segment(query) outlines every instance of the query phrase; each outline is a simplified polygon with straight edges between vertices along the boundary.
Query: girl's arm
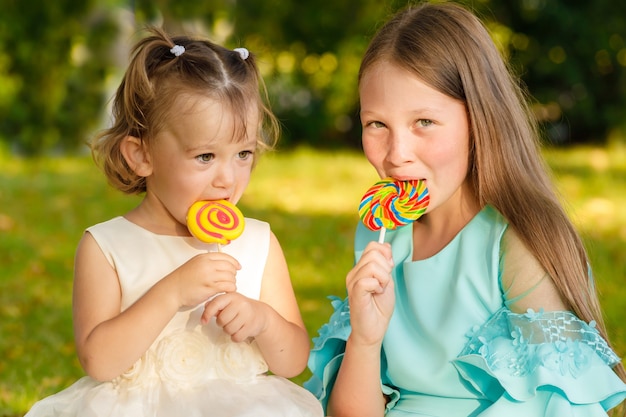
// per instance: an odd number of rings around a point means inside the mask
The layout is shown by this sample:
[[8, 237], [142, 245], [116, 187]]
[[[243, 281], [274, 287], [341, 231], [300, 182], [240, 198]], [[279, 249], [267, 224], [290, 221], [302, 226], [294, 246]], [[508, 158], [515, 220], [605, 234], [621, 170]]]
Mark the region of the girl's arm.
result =
[[241, 342], [254, 337], [270, 370], [275, 374], [285, 377], [292, 377], [301, 373], [306, 366], [310, 349], [308, 335], [302, 320], [293, 290], [284, 256], [276, 238], [271, 232], [268, 257], [263, 274], [259, 301], [237, 293], [224, 294], [207, 301], [202, 318], [202, 323], [207, 323], [214, 316], [218, 325], [236, 342]]
[[116, 272], [107, 260], [91, 234], [86, 233], [79, 243], [76, 256], [73, 298], [73, 314], [75, 339], [78, 357], [86, 373], [97, 380], [110, 380], [127, 370], [148, 348], [176, 311], [178, 307], [174, 299], [162, 285], [156, 285], [131, 307], [121, 314], [121, 290]]
[[270, 241], [269, 252], [263, 276], [261, 289], [260, 300], [268, 305], [268, 320], [264, 330], [255, 337], [258, 345], [270, 369], [274, 373], [288, 378], [298, 375], [305, 369], [309, 355], [310, 347], [310, 340], [302, 319], [293, 289], [286, 261], [281, 247], [274, 234], [270, 232]]
[[386, 403], [381, 389], [380, 374], [380, 365], [381, 345], [360, 345], [350, 338], [347, 339], [345, 353], [333, 388], [329, 398], [328, 407], [328, 415], [335, 417], [383, 417]]
[[383, 417], [385, 409], [386, 401], [383, 395], [381, 385], [381, 351], [382, 343], [395, 303], [394, 284], [390, 274], [393, 264], [390, 245], [371, 242], [365, 249], [356, 266], [351, 270], [346, 279], [350, 308], [351, 333], [346, 343], [346, 350], [333, 388], [329, 398], [328, 413], [334, 417]]
[[85, 233], [78, 246], [76, 255], [73, 297], [73, 313], [75, 340], [78, 358], [86, 373], [95, 379], [103, 381], [113, 379], [131, 367], [150, 346], [181, 306], [197, 305], [216, 292], [235, 291], [235, 276], [238, 265], [232, 257], [224, 254], [198, 255], [158, 282], [129, 308], [121, 313], [121, 290], [117, 274], [90, 233]]

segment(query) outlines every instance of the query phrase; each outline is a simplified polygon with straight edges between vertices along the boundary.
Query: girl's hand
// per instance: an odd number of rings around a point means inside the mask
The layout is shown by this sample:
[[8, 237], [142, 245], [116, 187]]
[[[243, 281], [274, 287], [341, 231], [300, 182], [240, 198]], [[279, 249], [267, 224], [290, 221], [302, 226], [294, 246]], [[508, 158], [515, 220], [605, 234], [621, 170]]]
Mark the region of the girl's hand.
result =
[[368, 345], [381, 344], [393, 311], [395, 302], [394, 285], [391, 275], [393, 264], [390, 245], [386, 243], [370, 242], [365, 249], [360, 259], [353, 269], [348, 274], [346, 280], [350, 308], [352, 332], [350, 337], [354, 343]]
[[251, 299], [241, 294], [234, 292], [229, 293], [220, 295], [207, 302], [201, 319], [203, 324], [207, 324], [211, 317], [216, 316], [216, 325], [221, 326], [225, 333], [229, 334], [234, 342], [240, 342], [250, 338], [254, 338], [267, 329], [269, 306], [263, 302]]
[[176, 289], [180, 307], [193, 307], [203, 302], [219, 293], [228, 293], [236, 291], [236, 273], [241, 267], [238, 261], [228, 254], [219, 252], [211, 252], [197, 255], [188, 261], [170, 274], [167, 278], [173, 281]]

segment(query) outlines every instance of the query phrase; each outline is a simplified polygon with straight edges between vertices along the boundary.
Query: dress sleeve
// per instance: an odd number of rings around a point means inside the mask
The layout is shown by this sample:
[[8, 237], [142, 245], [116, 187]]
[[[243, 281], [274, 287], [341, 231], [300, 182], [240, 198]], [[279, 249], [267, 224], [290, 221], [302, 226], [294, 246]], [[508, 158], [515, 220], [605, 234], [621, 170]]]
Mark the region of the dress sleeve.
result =
[[462, 378], [468, 385], [493, 403], [478, 417], [508, 416], [563, 416], [606, 417], [606, 411], [616, 406], [626, 398], [626, 386], [611, 368], [621, 361], [596, 330], [594, 321], [588, 324], [580, 320], [574, 314], [565, 311], [547, 312], [530, 310], [525, 314], [516, 314], [503, 307], [483, 326], [472, 330], [465, 348], [453, 363]]
[[[313, 339], [314, 346], [309, 356], [308, 367], [312, 373], [311, 378], [302, 385], [315, 395], [321, 403], [325, 412], [327, 411], [328, 397], [334, 385], [345, 352], [346, 342], [351, 332], [349, 305], [347, 297], [343, 300], [335, 296], [329, 296], [334, 312], [327, 323], [320, 328], [318, 337]], [[386, 410], [391, 409], [399, 399], [400, 395], [398, 390], [386, 384], [381, 380], [381, 391], [387, 398]], [[384, 361], [384, 355], [381, 354], [381, 361]], [[383, 364], [383, 368], [387, 367]]]
[[347, 297], [343, 300], [335, 296], [330, 297], [334, 312], [327, 323], [320, 328], [318, 337], [313, 339], [314, 346], [309, 356], [308, 366], [312, 373], [311, 378], [304, 383], [304, 387], [311, 392], [320, 400], [325, 411], [327, 408], [328, 396], [332, 389], [342, 361], [345, 351], [346, 342], [351, 332], [349, 306]]
[[530, 308], [537, 310], [541, 308], [547, 310], [569, 310], [568, 304], [561, 296], [553, 280], [536, 258], [523, 243], [517, 233], [510, 226], [503, 235], [501, 245], [501, 284], [506, 306], [510, 310], [516, 313], [524, 313]]

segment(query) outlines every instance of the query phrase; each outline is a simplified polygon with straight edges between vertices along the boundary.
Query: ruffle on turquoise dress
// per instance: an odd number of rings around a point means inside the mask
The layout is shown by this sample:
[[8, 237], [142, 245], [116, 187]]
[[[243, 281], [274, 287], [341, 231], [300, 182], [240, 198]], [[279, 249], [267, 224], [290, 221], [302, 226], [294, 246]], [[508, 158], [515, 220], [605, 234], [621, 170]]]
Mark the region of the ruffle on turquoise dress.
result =
[[478, 416], [483, 417], [510, 415], [513, 409], [516, 415], [537, 416], [582, 416], [587, 417], [606, 416], [606, 411], [622, 402], [626, 396], [626, 387], [611, 368], [621, 361], [598, 333], [593, 322], [587, 324], [569, 312], [535, 312], [530, 310], [525, 314], [515, 314], [504, 307], [481, 327], [472, 332], [468, 343], [454, 363], [463, 379], [494, 404]]
[[[561, 417], [569, 416], [586, 417], [607, 416], [606, 411], [622, 402], [626, 397], [626, 386], [612, 370], [620, 360], [598, 333], [593, 322], [587, 324], [569, 312], [529, 312], [525, 314], [516, 314], [503, 307], [484, 325], [472, 330], [467, 345], [453, 362], [461, 377], [476, 393], [477, 398], [492, 403], [472, 417], [527, 417], [532, 416]], [[309, 367], [314, 375], [303, 385], [320, 400], [326, 410], [327, 402], [345, 351], [345, 343], [351, 331], [347, 298], [330, 297], [335, 311], [328, 322], [320, 329], [309, 359]], [[387, 409], [392, 408], [398, 396], [396, 391]], [[389, 387], [383, 387], [384, 392], [389, 393]]]
[[304, 387], [315, 395], [321, 402], [326, 413], [328, 398], [334, 384], [345, 350], [346, 342], [351, 332], [349, 306], [347, 297], [343, 300], [335, 296], [330, 296], [331, 301], [334, 311], [328, 322], [321, 327], [318, 332], [319, 336], [313, 339], [314, 347], [311, 352], [308, 363], [309, 368], [313, 374], [309, 380], [304, 383]]

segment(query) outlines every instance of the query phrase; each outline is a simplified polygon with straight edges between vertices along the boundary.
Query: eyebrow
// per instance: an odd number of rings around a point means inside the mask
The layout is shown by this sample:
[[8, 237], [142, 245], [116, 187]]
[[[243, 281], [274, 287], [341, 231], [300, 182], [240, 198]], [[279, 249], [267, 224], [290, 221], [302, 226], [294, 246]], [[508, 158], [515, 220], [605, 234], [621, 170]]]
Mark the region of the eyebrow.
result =
[[[191, 152], [205, 152], [208, 148], [211, 150], [217, 148], [221, 148], [217, 141], [212, 141], [210, 142], [206, 142], [197, 146], [190, 147], [186, 147], [184, 151]], [[258, 142], [256, 138], [246, 141], [240, 141], [232, 140], [232, 143], [236, 143], [241, 145], [243, 147], [258, 147]]]
[[[421, 108], [410, 109], [412, 110], [408, 110], [404, 113], [419, 114], [425, 113], [430, 114], [439, 113], [445, 111], [443, 108], [427, 107], [419, 107]], [[362, 110], [358, 113], [362, 116], [363, 115], [369, 115], [371, 114], [376, 115], [380, 113], [378, 111], [370, 110], [366, 110], [360, 109]]]

